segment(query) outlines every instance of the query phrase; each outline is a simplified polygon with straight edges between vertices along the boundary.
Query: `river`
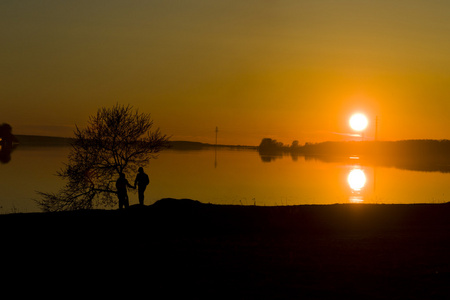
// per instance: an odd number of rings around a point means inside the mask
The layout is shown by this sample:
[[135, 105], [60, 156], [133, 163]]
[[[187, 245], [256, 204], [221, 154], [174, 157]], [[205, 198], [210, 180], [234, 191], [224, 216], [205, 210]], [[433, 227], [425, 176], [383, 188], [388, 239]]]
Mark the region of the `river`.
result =
[[[160, 153], [158, 159], [152, 159], [145, 169], [150, 178], [150, 184], [146, 191], [144, 204], [151, 204], [162, 198], [190, 198], [206, 203], [242, 205], [259, 205], [264, 206], [283, 205], [351, 203], [441, 203], [450, 201], [450, 173], [418, 171], [364, 164], [356, 157], [343, 161], [330, 161], [308, 157], [281, 156], [270, 158], [260, 156], [256, 150], [236, 150], [229, 148], [220, 148], [216, 151], [213, 149], [188, 151], [166, 150]], [[35, 191], [56, 192], [64, 185], [63, 181], [54, 174], [63, 167], [70, 149], [69, 147], [19, 147], [11, 154], [11, 162], [0, 164], [0, 213], [27, 212], [35, 212], [40, 211], [34, 200], [40, 196]], [[130, 205], [138, 204], [138, 197], [135, 191], [130, 191]], [[135, 178], [129, 178], [130, 182]]]

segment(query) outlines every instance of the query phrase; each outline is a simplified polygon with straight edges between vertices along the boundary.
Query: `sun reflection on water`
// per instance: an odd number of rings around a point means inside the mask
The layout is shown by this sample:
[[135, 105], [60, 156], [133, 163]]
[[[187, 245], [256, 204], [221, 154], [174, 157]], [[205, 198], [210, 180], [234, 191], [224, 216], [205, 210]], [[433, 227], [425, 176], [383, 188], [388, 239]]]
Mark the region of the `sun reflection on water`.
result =
[[352, 191], [352, 193], [349, 199], [351, 203], [360, 203], [364, 201], [363, 197], [361, 194], [361, 192], [365, 185], [367, 180], [365, 174], [363, 170], [357, 167], [356, 167], [349, 172], [347, 179], [347, 181]]

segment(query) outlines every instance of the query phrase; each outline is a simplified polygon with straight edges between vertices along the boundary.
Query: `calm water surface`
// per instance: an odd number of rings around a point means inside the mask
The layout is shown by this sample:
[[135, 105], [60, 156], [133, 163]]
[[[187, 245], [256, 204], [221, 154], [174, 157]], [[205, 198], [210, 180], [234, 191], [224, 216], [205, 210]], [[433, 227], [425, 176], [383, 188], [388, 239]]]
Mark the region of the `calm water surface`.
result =
[[[281, 205], [355, 203], [438, 203], [450, 201], [450, 174], [446, 173], [403, 170], [385, 167], [360, 165], [359, 159], [348, 160], [344, 163], [328, 162], [300, 157], [293, 159], [287, 155], [265, 163], [255, 150], [221, 150], [182, 151], [168, 150], [161, 153], [158, 159], [152, 160], [146, 169], [151, 181], [146, 193], [146, 204], [151, 204], [162, 198], [186, 198], [195, 199], [206, 203], [248, 205]], [[9, 163], [0, 165], [0, 213], [23, 212], [34, 212], [39, 210], [33, 199], [38, 197], [35, 191], [56, 192], [65, 183], [54, 175], [63, 165], [71, 148], [57, 147], [39, 147], [33, 148], [19, 147], [12, 154], [12, 159]], [[130, 192], [130, 204], [138, 204], [138, 199], [136, 193]]]

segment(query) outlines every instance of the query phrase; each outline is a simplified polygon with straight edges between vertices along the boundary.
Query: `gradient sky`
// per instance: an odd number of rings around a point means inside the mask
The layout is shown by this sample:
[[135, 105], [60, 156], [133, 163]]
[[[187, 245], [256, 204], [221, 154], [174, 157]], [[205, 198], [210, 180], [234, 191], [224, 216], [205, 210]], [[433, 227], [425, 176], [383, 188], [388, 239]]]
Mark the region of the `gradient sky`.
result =
[[0, 4], [0, 122], [11, 123], [14, 133], [71, 136], [74, 125], [85, 126], [87, 118], [101, 107], [117, 103], [133, 105], [141, 111], [151, 113], [156, 125], [174, 140], [189, 140], [214, 143], [214, 127], [219, 126], [219, 143], [257, 145], [263, 137], [271, 137], [290, 144], [296, 138], [300, 143], [348, 139], [348, 119], [353, 112], [364, 112], [372, 120], [365, 137], [373, 137], [375, 116], [379, 118], [379, 138], [385, 140], [420, 138], [450, 139], [450, 2], [434, 0], [384, 1], [345, 0], [341, 1], [322, 0], [301, 1], [297, 0], [219, 1], [204, 0], [182, 1], [90, 1], [2, 0]]

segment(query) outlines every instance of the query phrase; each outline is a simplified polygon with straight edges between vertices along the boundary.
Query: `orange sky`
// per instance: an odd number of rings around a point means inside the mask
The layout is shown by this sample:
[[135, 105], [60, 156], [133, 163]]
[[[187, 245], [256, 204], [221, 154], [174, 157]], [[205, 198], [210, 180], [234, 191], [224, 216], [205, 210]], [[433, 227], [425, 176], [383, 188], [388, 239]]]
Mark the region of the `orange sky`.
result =
[[144, 112], [151, 113], [156, 125], [175, 140], [190, 140], [213, 143], [215, 126], [219, 127], [219, 143], [257, 145], [263, 137], [271, 137], [289, 144], [296, 138], [300, 143], [348, 139], [348, 118], [355, 111], [366, 113], [372, 121], [364, 136], [373, 138], [375, 116], [379, 118], [379, 138], [385, 140], [420, 138], [450, 139], [450, 1], [366, 1], [362, 0], [324, 1], [270, 0], [248, 1], [218, 1], [200, 0], [176, 2], [166, 1], [6, 1], [0, 1], [0, 99], [1, 103], [0, 122], [10, 122], [16, 134], [38, 134], [71, 136], [74, 125], [84, 126], [88, 117], [100, 107], [117, 103], [130, 104]]

